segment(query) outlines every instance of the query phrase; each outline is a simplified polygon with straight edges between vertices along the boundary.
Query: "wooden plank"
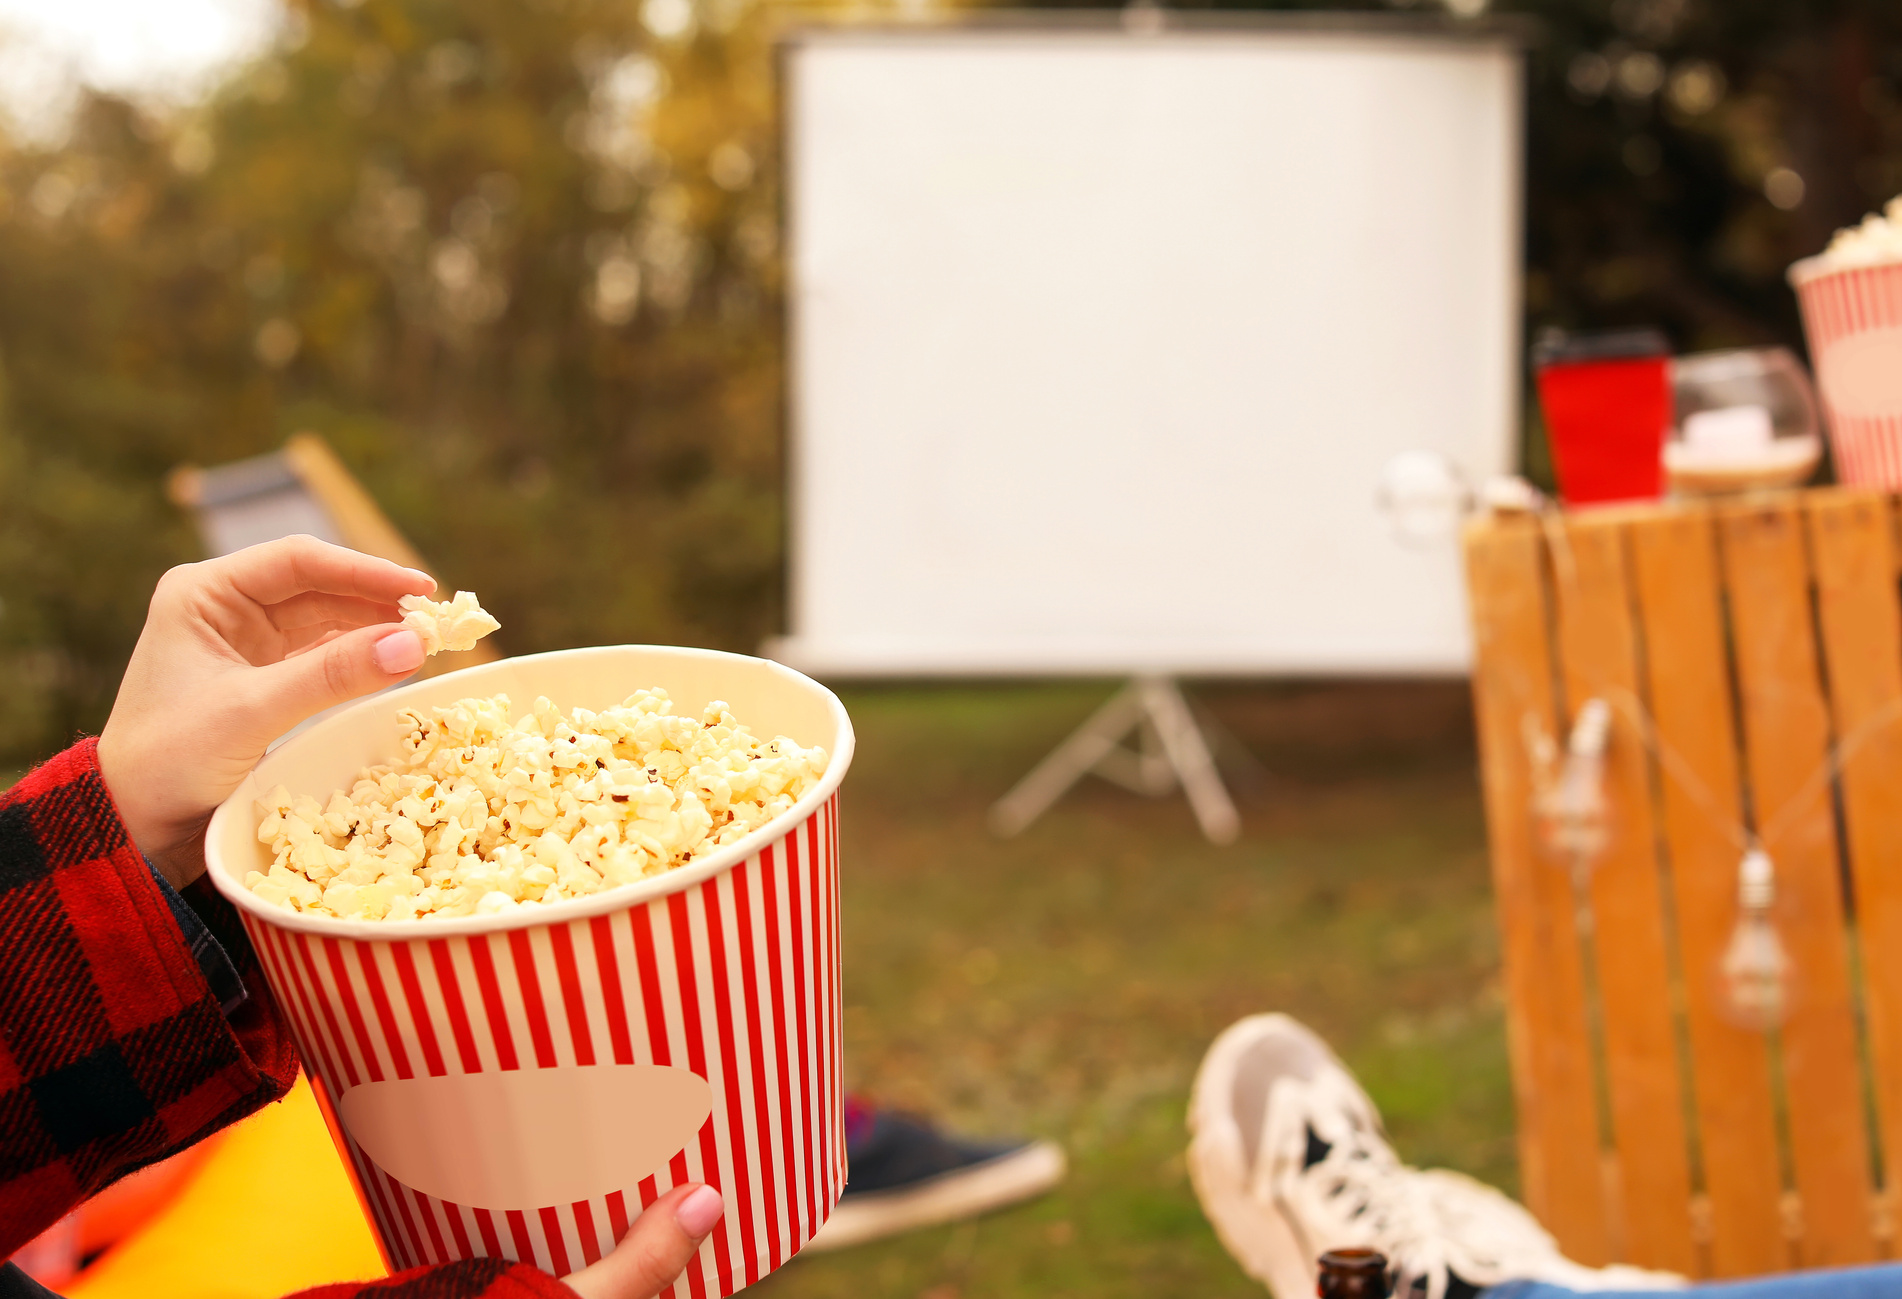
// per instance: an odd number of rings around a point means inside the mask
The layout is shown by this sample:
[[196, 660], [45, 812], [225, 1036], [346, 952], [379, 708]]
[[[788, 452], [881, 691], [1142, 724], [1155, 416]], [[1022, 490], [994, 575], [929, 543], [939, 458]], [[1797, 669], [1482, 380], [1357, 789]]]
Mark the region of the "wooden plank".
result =
[[1595, 697], [1611, 705], [1613, 720], [1604, 765], [1609, 839], [1589, 878], [1594, 965], [1600, 999], [1613, 1139], [1618, 1158], [1621, 1201], [1613, 1239], [1624, 1262], [1687, 1273], [1697, 1269], [1690, 1214], [1690, 1161], [1672, 1013], [1671, 984], [1643, 714], [1639, 702], [1639, 674], [1625, 551], [1626, 524], [1614, 516], [1581, 516], [1551, 537], [1551, 544], [1568, 548], [1567, 561], [1552, 564], [1558, 611], [1561, 676], [1570, 716]]
[[1891, 1189], [1902, 1174], [1902, 818], [1896, 814], [1897, 791], [1902, 788], [1902, 620], [1897, 605], [1893, 511], [1887, 497], [1872, 493], [1827, 491], [1809, 495], [1808, 510], [1813, 567], [1835, 733], [1844, 752], [1839, 776], [1849, 859], [1853, 872], [1860, 951], [1884, 1164]]
[[1646, 695], [1661, 750], [1671, 755], [1658, 763], [1662, 831], [1669, 862], [1692, 1067], [1692, 1096], [1710, 1217], [1710, 1274], [1720, 1278], [1755, 1275], [1792, 1266], [1781, 1228], [1779, 1203], [1782, 1187], [1769, 1056], [1764, 1035], [1728, 1023], [1718, 1005], [1716, 972], [1735, 920], [1742, 798], [1713, 523], [1708, 511], [1692, 509], [1661, 513], [1630, 530], [1631, 562], [1644, 640]]
[[426, 572], [424, 561], [323, 439], [314, 433], [299, 433], [288, 438], [282, 452], [285, 461], [326, 511], [348, 547]]
[[1812, 778], [1828, 761], [1831, 725], [1820, 679], [1802, 513], [1792, 497], [1771, 504], [1730, 506], [1718, 515], [1745, 737], [1745, 755], [1758, 829], [1777, 868], [1778, 924], [1794, 964], [1792, 1010], [1780, 1034], [1793, 1163], [1802, 1212], [1801, 1265], [1818, 1268], [1874, 1259], [1870, 1164], [1848, 964], [1846, 921], [1829, 784]]
[[1524, 1199], [1571, 1257], [1593, 1264], [1609, 1261], [1610, 1248], [1582, 967], [1569, 877], [1534, 852], [1527, 723], [1557, 735], [1542, 549], [1533, 520], [1481, 518], [1468, 528], [1465, 547], [1476, 656], [1474, 693], [1495, 892], [1503, 941], [1504, 980]]

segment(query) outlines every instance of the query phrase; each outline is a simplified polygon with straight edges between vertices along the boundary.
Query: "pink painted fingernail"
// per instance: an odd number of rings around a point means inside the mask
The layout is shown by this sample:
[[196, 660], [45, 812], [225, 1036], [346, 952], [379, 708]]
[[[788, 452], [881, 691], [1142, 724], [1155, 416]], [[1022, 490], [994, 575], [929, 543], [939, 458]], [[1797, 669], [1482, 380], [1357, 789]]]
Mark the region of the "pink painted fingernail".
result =
[[685, 1233], [696, 1239], [706, 1235], [723, 1214], [724, 1204], [721, 1194], [709, 1186], [703, 1185], [687, 1196], [676, 1211], [676, 1221]]
[[373, 658], [379, 668], [389, 675], [405, 675], [419, 668], [426, 656], [421, 638], [415, 631], [406, 628], [391, 633], [378, 640], [373, 647]]

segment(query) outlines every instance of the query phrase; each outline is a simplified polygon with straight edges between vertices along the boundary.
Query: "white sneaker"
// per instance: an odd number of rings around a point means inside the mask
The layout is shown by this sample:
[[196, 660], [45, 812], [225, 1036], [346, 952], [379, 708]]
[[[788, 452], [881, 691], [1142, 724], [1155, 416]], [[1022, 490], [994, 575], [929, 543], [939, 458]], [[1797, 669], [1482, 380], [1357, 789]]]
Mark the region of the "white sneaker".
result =
[[1463, 1299], [1484, 1287], [1515, 1279], [1546, 1281], [1577, 1290], [1656, 1290], [1682, 1287], [1683, 1277], [1622, 1266], [1594, 1269], [1564, 1259], [1552, 1238], [1525, 1209], [1490, 1187], [1455, 1172], [1414, 1170], [1402, 1165], [1384, 1138], [1378, 1114], [1370, 1100], [1320, 1038], [1284, 1014], [1245, 1018], [1218, 1037], [1200, 1067], [1191, 1099], [1188, 1165], [1199, 1200], [1227, 1249], [1250, 1275], [1268, 1284], [1277, 1299], [1312, 1299], [1317, 1281], [1316, 1259], [1327, 1249], [1360, 1246], [1384, 1252], [1396, 1273], [1396, 1295], [1425, 1299]]

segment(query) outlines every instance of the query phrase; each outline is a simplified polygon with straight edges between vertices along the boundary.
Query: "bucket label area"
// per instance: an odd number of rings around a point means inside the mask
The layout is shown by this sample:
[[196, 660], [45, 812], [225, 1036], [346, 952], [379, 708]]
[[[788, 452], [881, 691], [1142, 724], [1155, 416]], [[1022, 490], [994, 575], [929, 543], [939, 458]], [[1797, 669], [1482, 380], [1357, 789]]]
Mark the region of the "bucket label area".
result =
[[1857, 333], [1828, 345], [1822, 351], [1819, 366], [1819, 383], [1832, 409], [1843, 416], [1871, 418], [1902, 415], [1902, 366], [1897, 365], [1897, 357], [1902, 355], [1902, 329], [1890, 327]]
[[707, 1080], [683, 1067], [607, 1064], [366, 1082], [345, 1092], [338, 1103], [339, 1121], [368, 1157], [398, 1181], [436, 1198], [474, 1208], [526, 1210], [584, 1200], [636, 1185], [686, 1145], [712, 1113], [712, 1090]]

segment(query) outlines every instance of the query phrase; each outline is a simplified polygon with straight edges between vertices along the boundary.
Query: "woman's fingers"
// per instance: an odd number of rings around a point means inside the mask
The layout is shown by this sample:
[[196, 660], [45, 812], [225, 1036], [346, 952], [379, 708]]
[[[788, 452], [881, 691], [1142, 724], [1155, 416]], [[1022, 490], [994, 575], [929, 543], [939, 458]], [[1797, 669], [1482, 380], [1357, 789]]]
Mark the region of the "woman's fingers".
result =
[[310, 652], [355, 628], [322, 624], [296, 630], [285, 635], [285, 643], [291, 647], [281, 657], [287, 659]]
[[378, 601], [320, 591], [309, 591], [264, 607], [264, 614], [278, 630], [288, 632], [315, 625], [331, 624], [352, 627], [400, 621], [403, 615], [396, 603]]
[[246, 713], [255, 718], [264, 743], [319, 711], [393, 685], [420, 668], [426, 654], [418, 634], [399, 625], [384, 624], [346, 631], [305, 652], [292, 655], [275, 664], [262, 665], [246, 675]]
[[425, 573], [308, 536], [293, 536], [236, 552], [207, 564], [243, 595], [261, 605], [275, 605], [306, 592], [323, 592], [393, 605], [402, 595], [427, 594], [435, 589], [434, 579]]
[[98, 746], [102, 771], [132, 840], [180, 887], [203, 869], [196, 843], [206, 818], [252, 769], [270, 741], [319, 711], [402, 681], [425, 661], [421, 638], [394, 620], [401, 596], [431, 592], [435, 584], [426, 574], [307, 537], [291, 538], [171, 570], [160, 580]]
[[598, 1262], [562, 1280], [585, 1299], [652, 1299], [682, 1273], [702, 1242], [722, 1215], [724, 1207], [720, 1193], [707, 1185], [677, 1187], [648, 1207], [612, 1252]]

